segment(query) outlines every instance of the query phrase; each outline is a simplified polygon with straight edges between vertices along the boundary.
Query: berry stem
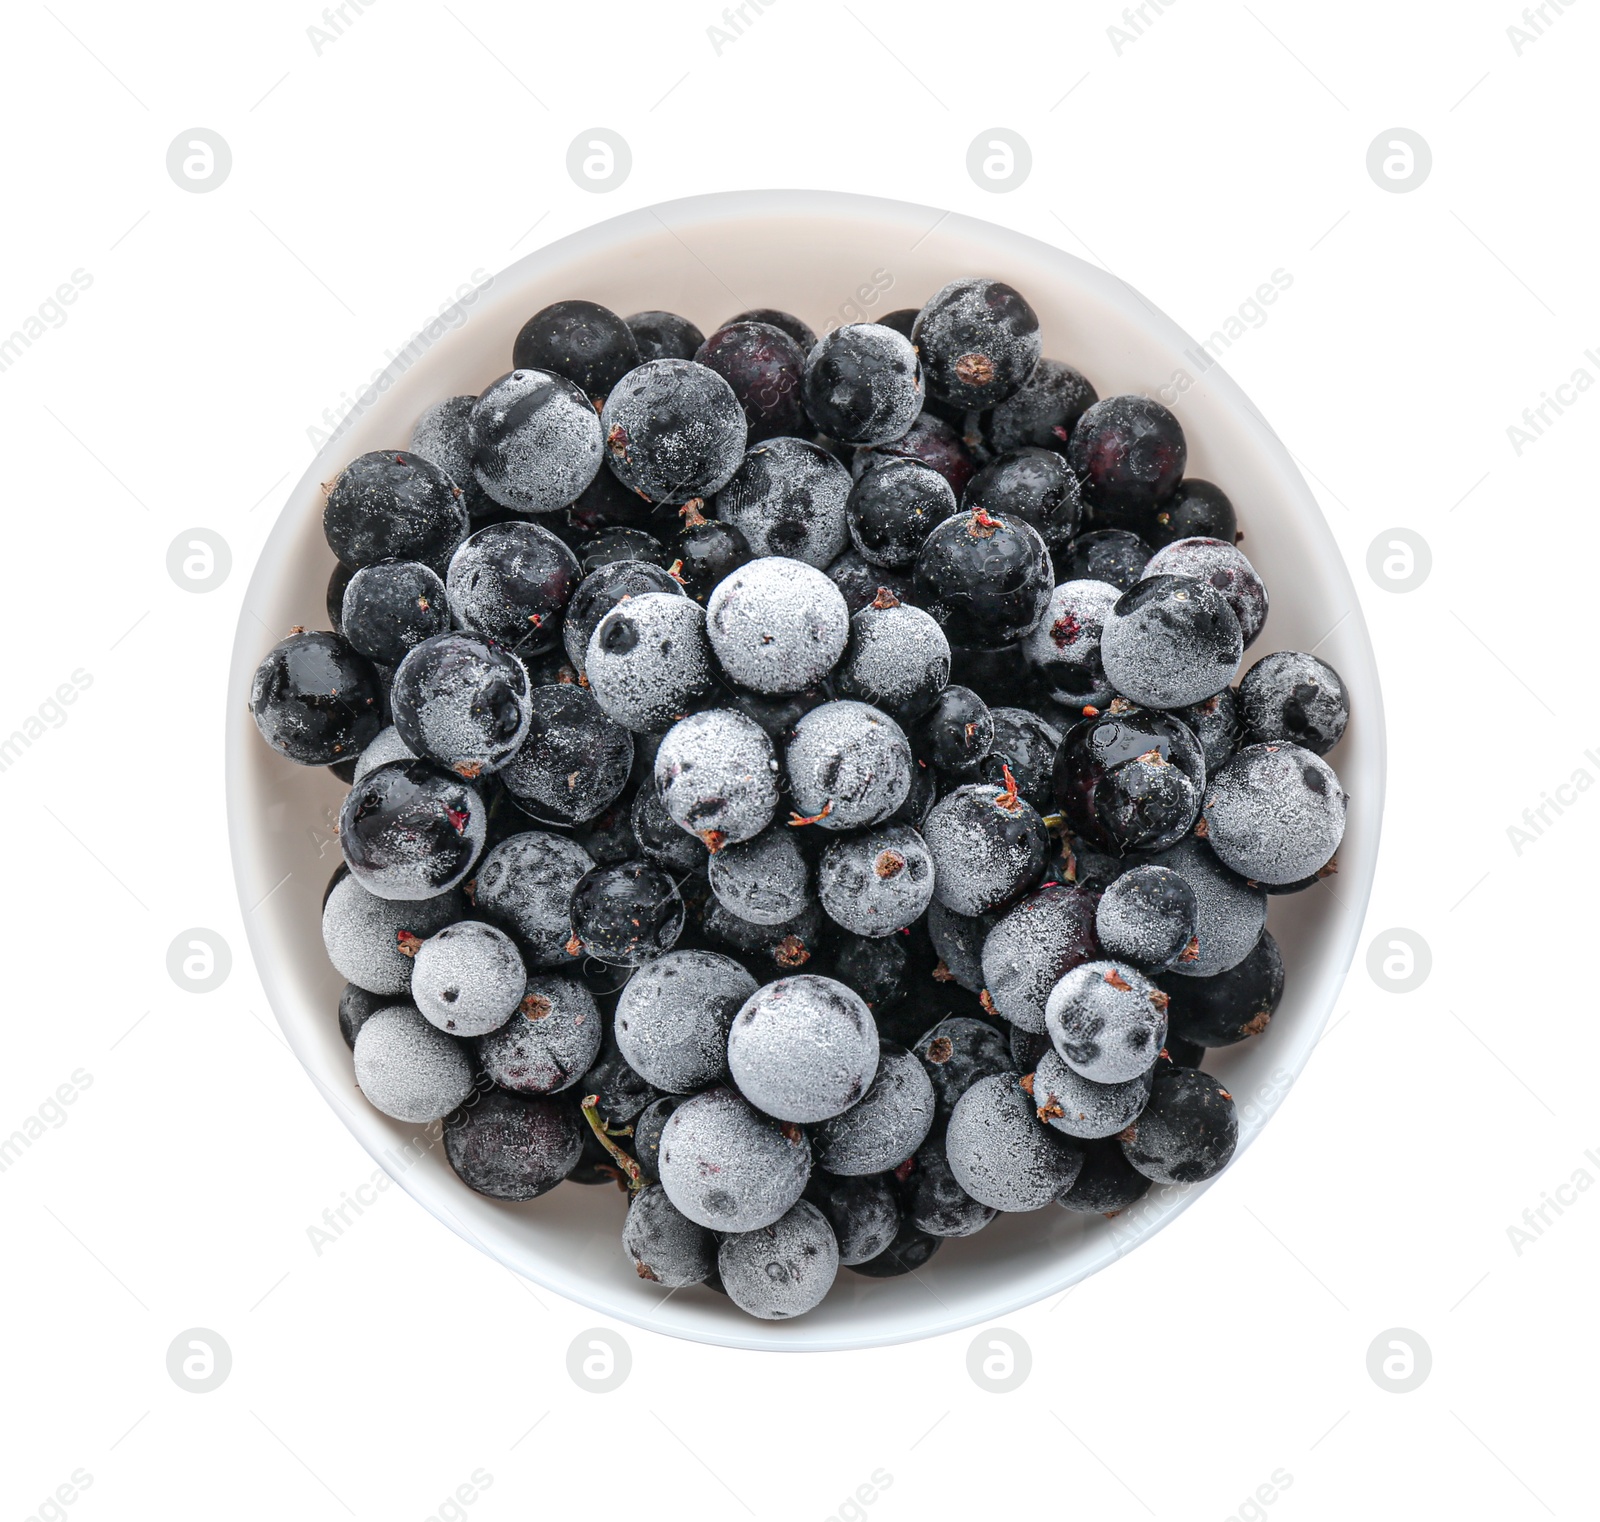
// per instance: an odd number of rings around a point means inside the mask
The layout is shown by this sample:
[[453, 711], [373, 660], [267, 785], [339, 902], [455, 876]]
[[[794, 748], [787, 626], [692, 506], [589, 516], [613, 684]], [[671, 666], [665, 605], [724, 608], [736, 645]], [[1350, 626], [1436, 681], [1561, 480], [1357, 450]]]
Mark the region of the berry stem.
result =
[[1021, 808], [1018, 793], [1018, 785], [1008, 765], [1002, 764], [1005, 788], [995, 799], [996, 806], [1008, 812], [1015, 813]]
[[831, 798], [825, 804], [821, 812], [816, 815], [807, 817], [792, 812], [789, 822], [790, 827], [801, 827], [816, 824], [831, 814], [833, 805]]
[[[598, 1112], [599, 1095], [589, 1095], [582, 1100], [580, 1108], [584, 1117], [600, 1143], [615, 1161], [627, 1179], [630, 1196], [638, 1193], [645, 1183], [640, 1165], [616, 1143]], [[631, 1128], [618, 1133], [631, 1135]]]

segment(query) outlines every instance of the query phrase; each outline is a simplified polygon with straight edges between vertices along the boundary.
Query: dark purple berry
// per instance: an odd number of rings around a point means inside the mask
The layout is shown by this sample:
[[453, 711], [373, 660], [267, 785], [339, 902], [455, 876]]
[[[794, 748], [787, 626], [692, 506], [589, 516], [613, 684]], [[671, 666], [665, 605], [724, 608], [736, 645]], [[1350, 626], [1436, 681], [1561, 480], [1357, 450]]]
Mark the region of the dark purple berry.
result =
[[562, 614], [581, 578], [579, 563], [570, 548], [539, 524], [520, 521], [498, 524], [478, 530], [453, 554], [446, 580], [450, 609], [458, 626], [495, 641], [518, 654], [536, 654], [554, 647], [560, 638]]
[[544, 1096], [530, 1097], [495, 1088], [448, 1117], [443, 1128], [446, 1157], [461, 1180], [477, 1192], [502, 1201], [526, 1201], [548, 1192], [564, 1179], [580, 1157], [585, 1124], [571, 1104]]
[[982, 511], [1000, 518], [1017, 517], [1033, 525], [1053, 551], [1066, 546], [1078, 532], [1082, 515], [1081, 490], [1075, 475], [1062, 454], [1036, 446], [1006, 452], [983, 467], [970, 481], [960, 503], [964, 511]]
[[1105, 582], [1124, 592], [1132, 588], [1142, 577], [1151, 552], [1147, 544], [1134, 533], [1120, 529], [1104, 529], [1078, 535], [1067, 547], [1055, 568], [1059, 581], [1090, 580]]
[[748, 438], [744, 412], [729, 383], [714, 371], [696, 362], [665, 359], [647, 362], [630, 371], [611, 389], [600, 419], [609, 466], [624, 483], [653, 502], [677, 504], [716, 493], [727, 483], [743, 459]]
[[565, 300], [546, 307], [527, 320], [514, 341], [512, 363], [519, 370], [537, 369], [560, 375], [580, 387], [598, 405], [621, 377], [641, 363], [640, 349], [628, 324], [614, 312], [591, 301]]
[[584, 952], [611, 965], [638, 966], [672, 949], [682, 931], [685, 907], [673, 878], [660, 869], [642, 860], [590, 871], [574, 888], [571, 907], [573, 938]]
[[1285, 983], [1285, 971], [1281, 953], [1271, 932], [1263, 931], [1254, 949], [1242, 961], [1226, 971], [1202, 978], [1165, 975], [1158, 979], [1159, 986], [1168, 994], [1169, 1051], [1175, 1038], [1204, 1048], [1228, 1046], [1264, 1032], [1281, 1001]]
[[1044, 615], [1054, 583], [1049, 553], [1039, 532], [1024, 520], [995, 518], [984, 512], [962, 512], [946, 520], [931, 532], [916, 561], [915, 584], [919, 600], [945, 627], [953, 645], [1009, 644], [1030, 632]]
[[354, 570], [386, 560], [419, 561], [442, 573], [456, 547], [467, 536], [468, 518], [462, 494], [446, 473], [423, 457], [406, 452], [381, 451], [362, 455], [345, 467], [329, 487], [322, 520], [327, 541], [340, 562]]
[[781, 329], [766, 323], [743, 321], [728, 324], [714, 332], [693, 356], [695, 361], [714, 370], [728, 382], [745, 413], [750, 444], [782, 436], [797, 436], [806, 432], [807, 424], [802, 392], [807, 352]]
[[1150, 528], [1152, 544], [1158, 548], [1178, 540], [1191, 537], [1209, 537], [1233, 544], [1238, 537], [1237, 519], [1232, 503], [1219, 487], [1206, 480], [1186, 477], [1153, 516]]
[[1159, 1184], [1184, 1184], [1200, 1182], [1220, 1172], [1230, 1160], [1237, 1145], [1238, 1121], [1232, 1097], [1216, 1079], [1199, 1070], [1158, 1062], [1149, 1103], [1129, 1132], [1119, 1138], [1126, 1160], [1141, 1174]]
[[963, 278], [946, 285], [923, 308], [913, 328], [912, 341], [922, 361], [930, 394], [939, 401], [963, 410], [981, 410], [993, 407], [1016, 395], [1032, 376], [1042, 356], [1039, 318], [1024, 297], [1011, 286], [991, 279]]
[[1064, 736], [1054, 773], [1056, 799], [1069, 827], [1097, 846], [1117, 855], [1162, 849], [1182, 839], [1198, 816], [1206, 774], [1203, 754], [1193, 733], [1170, 714], [1115, 704], [1108, 713], [1082, 720]]
[[907, 459], [885, 458], [862, 473], [849, 490], [847, 507], [849, 535], [859, 553], [875, 565], [904, 569], [912, 567], [930, 533], [958, 510], [955, 497], [946, 479], [930, 466]]
[[299, 632], [281, 641], [261, 661], [252, 680], [250, 709], [258, 729], [272, 750], [301, 765], [325, 765], [357, 756], [383, 729], [383, 695], [378, 672], [341, 637], [329, 632]]
[[485, 810], [477, 790], [460, 777], [426, 760], [391, 762], [369, 771], [347, 794], [339, 815], [339, 839], [347, 863], [361, 886], [381, 898], [410, 901], [436, 897], [465, 880], [483, 849], [486, 833]]
[[922, 374], [913, 345], [900, 335], [879, 325], [862, 322], [833, 329], [808, 354], [803, 393], [807, 411], [820, 430], [832, 438], [849, 445], [875, 445], [899, 438], [909, 430], [921, 410], [923, 391]]
[[698, 327], [687, 319], [671, 312], [652, 310], [633, 314], [625, 319], [638, 346], [641, 363], [659, 359], [693, 360], [705, 336]]
[[1093, 385], [1072, 366], [1044, 357], [1022, 389], [1006, 401], [988, 410], [970, 415], [966, 427], [996, 454], [1031, 447], [1050, 449], [1065, 455], [1073, 428], [1084, 412], [1099, 399]]
[[1245, 743], [1288, 742], [1323, 756], [1339, 744], [1349, 720], [1349, 701], [1346, 687], [1337, 670], [1318, 658], [1302, 652], [1282, 651], [1266, 656], [1247, 671], [1238, 688], [1239, 717]]
[[1103, 526], [1127, 528], [1139, 533], [1153, 532], [1156, 514], [1180, 482], [1188, 456], [1182, 427], [1171, 411], [1152, 398], [1120, 394], [1097, 402], [1085, 411], [1073, 429], [1067, 455], [1082, 484], [1088, 504]]
[[856, 448], [851, 469], [857, 477], [873, 464], [886, 459], [909, 459], [930, 466], [944, 476], [959, 502], [978, 465], [958, 432], [949, 422], [924, 410], [901, 437], [876, 446]]

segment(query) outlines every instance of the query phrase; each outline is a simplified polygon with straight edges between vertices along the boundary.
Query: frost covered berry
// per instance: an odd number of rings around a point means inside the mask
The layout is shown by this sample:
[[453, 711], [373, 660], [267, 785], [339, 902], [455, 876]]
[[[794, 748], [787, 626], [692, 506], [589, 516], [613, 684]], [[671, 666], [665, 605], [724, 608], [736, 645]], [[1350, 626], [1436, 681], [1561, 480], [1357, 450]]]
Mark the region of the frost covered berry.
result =
[[1101, 955], [1096, 933], [1095, 894], [1083, 888], [1053, 883], [1040, 888], [996, 921], [982, 945], [982, 977], [991, 1009], [1014, 1026], [1034, 1033], [1044, 1032], [1046, 1003], [1058, 982], [1075, 967]]
[[811, 1151], [805, 1132], [798, 1126], [782, 1124], [758, 1111], [729, 1088], [713, 1088], [689, 1099], [675, 1110], [663, 1130], [659, 1150], [661, 1183], [671, 1202], [689, 1219], [719, 1232], [745, 1232], [774, 1223], [800, 1199], [810, 1173]]
[[574, 502], [593, 481], [602, 463], [601, 428], [593, 407], [585, 393], [571, 381], [542, 369], [517, 369], [493, 382], [481, 395], [468, 418], [468, 434], [475, 476], [484, 492], [503, 507], [525, 514], [554, 513]]
[[1074, 1071], [1052, 1047], [1038, 1057], [1032, 1079], [1031, 1093], [1038, 1118], [1061, 1133], [1083, 1140], [1109, 1138], [1125, 1130], [1143, 1110], [1151, 1091], [1153, 1068], [1124, 1082], [1095, 1083]]
[[849, 544], [845, 501], [852, 495], [849, 471], [823, 448], [800, 438], [780, 437], [753, 446], [715, 501], [716, 518], [742, 532], [756, 557], [785, 557], [825, 569]]
[[1166, 710], [1199, 702], [1230, 685], [1239, 667], [1245, 639], [1228, 600], [1209, 584], [1188, 576], [1148, 575], [1117, 601], [1104, 620], [1100, 643], [1101, 659], [1107, 678], [1116, 691], [1134, 703]]
[[828, 830], [855, 830], [885, 820], [901, 806], [911, 790], [912, 753], [902, 730], [889, 716], [864, 703], [840, 699], [811, 710], [796, 724], [785, 762], [798, 822], [815, 822]]
[[1051, 700], [1068, 708], [1107, 707], [1117, 693], [1105, 672], [1101, 652], [1101, 637], [1106, 619], [1122, 594], [1108, 582], [1076, 579], [1056, 585], [1041, 622], [1022, 640], [1023, 651], [1036, 675], [1041, 689]]
[[1155, 1075], [1149, 1102], [1137, 1121], [1120, 1140], [1125, 1159], [1141, 1174], [1159, 1184], [1188, 1184], [1202, 1181], [1223, 1170], [1237, 1147], [1238, 1120], [1231, 1094], [1213, 1077], [1197, 1069], [1162, 1063]]
[[572, 1087], [591, 1068], [602, 1046], [604, 1022], [592, 995], [578, 979], [538, 972], [527, 979], [513, 1013], [505, 1022], [473, 1043], [475, 1056], [486, 1075], [501, 1088], [529, 1094], [555, 1093]]
[[259, 731], [273, 751], [301, 765], [325, 765], [357, 756], [382, 730], [382, 693], [378, 675], [370, 663], [337, 634], [302, 631], [289, 636], [265, 655], [253, 676], [249, 708]]
[[792, 920], [816, 901], [810, 890], [810, 868], [800, 849], [795, 831], [780, 823], [747, 842], [723, 847], [708, 859], [709, 883], [719, 903], [738, 918], [758, 925], [779, 925]]
[[443, 1130], [446, 1157], [462, 1181], [477, 1192], [504, 1201], [526, 1201], [548, 1192], [567, 1177], [582, 1156], [584, 1125], [574, 1105], [544, 1096], [528, 1096], [494, 1089], [449, 1117]]
[[577, 884], [596, 864], [586, 851], [570, 838], [540, 831], [530, 831], [508, 837], [485, 856], [473, 880], [474, 903], [478, 914], [503, 928], [515, 938], [529, 967], [552, 967], [573, 960], [575, 954], [565, 949], [571, 936], [570, 901]]
[[444, 471], [421, 456], [407, 452], [379, 451], [362, 455], [346, 466], [329, 486], [323, 514], [324, 533], [329, 545], [343, 566], [355, 570], [387, 560], [420, 561], [441, 574], [455, 548], [467, 536], [469, 521], [461, 492]]
[[879, 1066], [870, 1086], [858, 1102], [814, 1128], [813, 1137], [817, 1164], [832, 1174], [852, 1177], [881, 1173], [897, 1167], [918, 1150], [934, 1124], [936, 1108], [932, 1085], [919, 1058], [894, 1042], [879, 1041]]
[[601, 619], [590, 639], [583, 664], [592, 693], [602, 709], [617, 723], [638, 733], [664, 732], [712, 690], [714, 683], [704, 609], [685, 596], [662, 593], [648, 593], [623, 600]]
[[849, 614], [841, 592], [823, 572], [794, 559], [768, 556], [738, 567], [717, 585], [706, 606], [706, 632], [719, 664], [732, 681], [759, 694], [781, 695], [799, 692], [828, 674], [843, 653], [849, 632]]
[[1146, 1073], [1159, 1055], [1167, 1026], [1168, 996], [1131, 965], [1109, 961], [1083, 962], [1059, 981], [1046, 1003], [1045, 1022], [1056, 1051], [1074, 1071], [1095, 1083], [1120, 1083]]
[[1247, 558], [1232, 542], [1208, 537], [1190, 537], [1176, 540], [1157, 550], [1145, 567], [1144, 577], [1167, 575], [1186, 577], [1204, 582], [1220, 593], [1228, 603], [1239, 623], [1245, 648], [1257, 638], [1265, 624], [1270, 609], [1266, 586]]
[[941, 799], [930, 812], [922, 832], [935, 864], [934, 897], [955, 913], [973, 916], [1006, 904], [1031, 888], [1042, 876], [1048, 852], [1048, 835], [1040, 816], [1011, 786], [997, 787], [986, 784], [966, 784]]
[[1223, 863], [1250, 881], [1271, 885], [1289, 885], [1313, 876], [1331, 859], [1344, 834], [1347, 800], [1336, 774], [1320, 756], [1291, 743], [1277, 743], [1246, 746], [1208, 783], [1203, 811], [1209, 844]]
[[839, 326], [826, 334], [807, 356], [803, 396], [809, 416], [824, 434], [844, 444], [869, 446], [897, 439], [908, 431], [922, 409], [923, 378], [916, 351], [904, 336], [882, 325], [862, 323]]
[[442, 1030], [463, 1037], [483, 1035], [505, 1023], [521, 1001], [527, 976], [522, 959], [510, 937], [492, 925], [466, 920], [448, 926], [427, 940], [416, 950], [410, 994], [421, 1013]]
[[707, 366], [691, 361], [664, 359], [643, 363], [621, 378], [608, 395], [599, 422], [610, 467], [624, 484], [651, 502], [679, 504], [720, 492], [739, 467], [747, 447], [747, 423], [738, 399], [726, 380]]
[[801, 974], [772, 982], [751, 995], [735, 1017], [728, 1039], [728, 1066], [734, 1082], [748, 1101], [777, 1120], [804, 1123], [826, 1120], [853, 1105], [865, 1094], [877, 1070], [879, 1037], [871, 1012], [856, 992], [833, 979], [810, 974]]
[[950, 282], [925, 304], [913, 325], [912, 340], [924, 366], [929, 393], [939, 401], [961, 409], [979, 411], [995, 407], [1017, 394], [1032, 376], [1041, 359], [1042, 343], [1038, 317], [1026, 299], [1010, 285], [992, 279], [964, 278]]
[[873, 705], [905, 725], [931, 710], [949, 681], [950, 645], [938, 623], [922, 609], [901, 602], [882, 588], [872, 602], [852, 617], [849, 644], [833, 679], [840, 695]]
[[1106, 957], [1131, 963], [1147, 973], [1161, 971], [1187, 954], [1192, 961], [1197, 954], [1198, 903], [1193, 888], [1177, 873], [1163, 866], [1141, 865], [1121, 875], [1102, 893], [1096, 912], [1096, 932]]
[[753, 839], [771, 823], [778, 801], [777, 762], [770, 738], [752, 719], [729, 709], [710, 709], [681, 720], [663, 737], [655, 759], [654, 784], [668, 815], [683, 830], [701, 840], [714, 855], [728, 845]]
[[657, 1184], [643, 1189], [630, 1203], [622, 1234], [623, 1251], [633, 1260], [638, 1277], [672, 1290], [705, 1281], [715, 1270], [717, 1242], [706, 1228], [683, 1215], [671, 1201], [664, 1189]]
[[353, 1051], [355, 1078], [363, 1094], [374, 1107], [390, 1117], [417, 1125], [440, 1119], [458, 1107], [472, 1090], [472, 1070], [463, 1045], [427, 1021], [412, 1005], [397, 1005], [377, 1011], [365, 1021], [356, 1037]]
[[390, 762], [371, 771], [347, 793], [339, 815], [339, 836], [346, 863], [363, 886], [380, 897], [399, 900], [430, 900], [465, 880], [482, 851], [487, 831], [486, 813], [479, 792], [463, 778], [426, 760]]
[[618, 1001], [614, 1028], [618, 1046], [631, 1065], [654, 1086], [670, 1093], [694, 1093], [718, 1081], [726, 1074], [728, 1034], [734, 1018], [758, 986], [747, 970], [730, 958], [707, 950], [673, 951], [639, 969], [627, 983]]
[[525, 668], [514, 655], [475, 634], [453, 631], [424, 640], [406, 655], [394, 675], [390, 693], [396, 730], [414, 754], [432, 760], [470, 779], [500, 767], [514, 755], [528, 734], [530, 682]]
[[823, 854], [818, 867], [818, 894], [824, 909], [836, 923], [861, 936], [887, 936], [910, 925], [925, 911], [933, 893], [934, 873], [932, 858], [921, 836], [908, 825], [886, 825], [830, 842]]
[[839, 1265], [838, 1244], [827, 1219], [816, 1206], [803, 1199], [771, 1225], [724, 1238], [718, 1252], [718, 1275], [731, 1300], [749, 1314], [763, 1320], [784, 1320], [815, 1308], [831, 1288]]
[[1332, 666], [1314, 656], [1300, 652], [1281, 651], [1268, 655], [1251, 667], [1239, 684], [1239, 721], [1248, 743], [1289, 742], [1323, 756], [1341, 741], [1349, 719], [1349, 700], [1343, 680]]
[[981, 1204], [1004, 1212], [1040, 1210], [1073, 1185], [1082, 1162], [1082, 1152], [1068, 1136], [1043, 1124], [1016, 1073], [1006, 1072], [981, 1079], [965, 1092], [953, 1108], [945, 1138], [945, 1152], [953, 1178], [966, 1193]]

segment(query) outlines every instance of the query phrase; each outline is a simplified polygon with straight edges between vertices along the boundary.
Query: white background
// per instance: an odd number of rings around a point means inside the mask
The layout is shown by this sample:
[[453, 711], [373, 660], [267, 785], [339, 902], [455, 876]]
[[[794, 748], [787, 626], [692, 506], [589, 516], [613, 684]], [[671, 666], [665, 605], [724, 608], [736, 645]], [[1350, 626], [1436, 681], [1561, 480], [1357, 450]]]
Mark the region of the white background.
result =
[[[76, 270], [93, 281], [0, 371], [7, 547], [0, 736], [24, 725], [76, 671], [92, 682], [1, 775], [7, 894], [0, 1136], [49, 1111], [0, 1180], [4, 1233], [0, 1517], [497, 1519], [535, 1515], [907, 1519], [970, 1513], [1169, 1519], [1592, 1516], [1593, 1260], [1600, 1229], [1600, 1175], [1590, 962], [1599, 796], [1584, 790], [1518, 849], [1507, 829], [1580, 770], [1600, 779], [1592, 645], [1597, 396], [1586, 392], [1519, 454], [1506, 429], [1581, 367], [1600, 381], [1600, 312], [1593, 294], [1594, 10], [1544, 6], [1543, 37], [1515, 42], [1511, 2], [1410, 7], [1183, 0], [1129, 28], [1110, 3], [1048, 6], [776, 0], [718, 53], [711, 0], [616, 0], [602, 7], [380, 0], [317, 47], [312, 5], [56, 4], [9, 11], [0, 333], [22, 326]], [[1032, 1375], [1014, 1394], [985, 1392], [966, 1372], [971, 1333], [873, 1353], [800, 1357], [727, 1352], [626, 1329], [633, 1371], [614, 1394], [589, 1394], [567, 1376], [567, 1347], [595, 1315], [515, 1281], [393, 1189], [319, 1255], [307, 1230], [373, 1169], [282, 1044], [248, 958], [229, 871], [220, 792], [224, 666], [249, 566], [329, 410], [465, 282], [598, 217], [696, 191], [776, 184], [862, 190], [989, 216], [1107, 265], [1197, 335], [1212, 332], [1279, 268], [1293, 284], [1225, 361], [1301, 462], [1357, 580], [1383, 672], [1392, 754], [1384, 855], [1366, 935], [1405, 926], [1432, 947], [1432, 975], [1412, 994], [1382, 992], [1359, 956], [1328, 1037], [1263, 1139], [1187, 1215], [1110, 1271], [1006, 1322], [1032, 1349]], [[203, 996], [174, 986], [165, 950], [187, 926], [212, 928], [235, 952], [229, 980]], [[565, 172], [567, 144], [600, 125], [632, 144], [632, 175], [609, 195], [585, 193]], [[1002, 125], [1032, 145], [1032, 177], [1012, 194], [986, 193], [966, 173], [967, 145]], [[168, 143], [196, 125], [223, 135], [234, 167], [213, 193], [185, 194], [166, 173]], [[1434, 165], [1419, 189], [1388, 194], [1367, 173], [1368, 144], [1397, 125], [1423, 135]], [[1367, 573], [1368, 545], [1395, 526], [1423, 536], [1434, 560], [1425, 584], [1397, 595]], [[232, 548], [229, 579], [200, 596], [168, 577], [167, 545], [201, 525]], [[229, 1378], [202, 1395], [168, 1377], [168, 1345], [198, 1326], [232, 1348]], [[1368, 1345], [1392, 1327], [1432, 1350], [1428, 1380], [1400, 1395], [1368, 1375]], [[1517, 1244], [1507, 1230], [1550, 1197], [1568, 1201]]]

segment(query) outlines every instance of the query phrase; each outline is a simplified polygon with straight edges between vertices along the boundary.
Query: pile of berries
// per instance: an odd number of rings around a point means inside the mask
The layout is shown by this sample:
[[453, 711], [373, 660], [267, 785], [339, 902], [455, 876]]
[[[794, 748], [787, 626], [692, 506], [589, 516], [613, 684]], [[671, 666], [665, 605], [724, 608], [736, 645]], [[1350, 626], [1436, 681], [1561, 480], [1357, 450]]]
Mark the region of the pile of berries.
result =
[[416, 421], [409, 447], [360, 456], [326, 486], [330, 632], [294, 632], [261, 661], [250, 705], [263, 737], [288, 761], [332, 769], [351, 786], [338, 819], [343, 860], [322, 909], [327, 954], [348, 984], [337, 1013], [363, 1094], [389, 1117], [441, 1125], [446, 1156], [466, 1186], [502, 1201], [529, 1201], [566, 1181], [624, 1187], [622, 1246], [646, 1281], [716, 1289], [755, 1317], [787, 1318], [815, 1307], [842, 1266], [875, 1278], [908, 1273], [1003, 1211], [1119, 1212], [1152, 1187], [1205, 1181], [1229, 1162], [1238, 1134], [1232, 1097], [1201, 1065], [1206, 1050], [1260, 1036], [1281, 1000], [1285, 966], [1266, 922], [1269, 896], [1302, 890], [1332, 870], [1347, 799], [1323, 756], [1340, 741], [1349, 711], [1340, 675], [1311, 654], [1272, 653], [1238, 674], [1269, 608], [1223, 491], [1185, 475], [1186, 441], [1176, 416], [1145, 396], [1099, 397], [1078, 370], [1042, 356], [1039, 321], [1023, 295], [994, 279], [956, 279], [921, 308], [816, 334], [782, 311], [748, 311], [706, 337], [683, 317], [564, 301], [535, 314], [514, 340], [511, 370], [477, 396], [446, 397]]

